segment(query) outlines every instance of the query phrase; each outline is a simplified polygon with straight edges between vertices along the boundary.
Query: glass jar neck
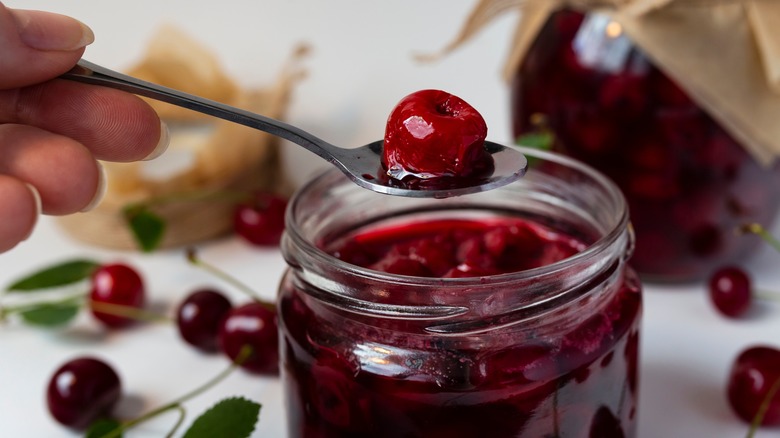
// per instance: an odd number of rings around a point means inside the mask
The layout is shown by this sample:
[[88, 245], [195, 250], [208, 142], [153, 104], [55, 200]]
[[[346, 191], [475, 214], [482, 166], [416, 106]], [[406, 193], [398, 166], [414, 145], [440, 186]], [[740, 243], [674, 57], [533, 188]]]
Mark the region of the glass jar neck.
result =
[[[620, 191], [608, 180], [590, 167], [558, 155], [529, 149], [522, 150], [535, 164], [521, 181], [506, 187], [473, 195], [443, 199], [401, 198], [374, 193], [356, 186], [338, 171], [330, 170], [304, 186], [293, 199], [287, 213], [286, 232], [282, 242], [282, 250], [298, 288], [323, 303], [354, 314], [382, 318], [425, 321], [426, 331], [460, 335], [542, 317], [587, 297], [596, 297], [621, 280], [622, 272], [632, 249], [633, 239], [628, 223], [627, 207]], [[369, 225], [386, 220], [444, 217], [472, 217], [477, 219], [497, 215], [519, 215], [574, 235], [590, 243], [584, 251], [552, 264], [518, 272], [481, 277], [459, 278], [430, 278], [395, 275], [345, 263], [322, 249], [329, 242]], [[403, 304], [386, 304], [385, 296], [401, 291], [404, 295]]]

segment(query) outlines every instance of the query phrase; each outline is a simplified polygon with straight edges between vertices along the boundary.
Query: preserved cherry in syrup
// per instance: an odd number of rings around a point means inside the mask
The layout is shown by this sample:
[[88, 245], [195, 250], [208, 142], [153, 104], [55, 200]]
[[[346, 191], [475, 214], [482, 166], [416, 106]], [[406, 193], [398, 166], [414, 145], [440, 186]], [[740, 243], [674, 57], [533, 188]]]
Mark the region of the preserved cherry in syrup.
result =
[[410, 186], [431, 187], [445, 186], [459, 180], [489, 176], [494, 170], [493, 157], [486, 151], [484, 143], [487, 133], [487, 125], [479, 112], [462, 99], [444, 91], [428, 89], [415, 92], [403, 98], [392, 111], [387, 120], [382, 153], [382, 164], [388, 176]]

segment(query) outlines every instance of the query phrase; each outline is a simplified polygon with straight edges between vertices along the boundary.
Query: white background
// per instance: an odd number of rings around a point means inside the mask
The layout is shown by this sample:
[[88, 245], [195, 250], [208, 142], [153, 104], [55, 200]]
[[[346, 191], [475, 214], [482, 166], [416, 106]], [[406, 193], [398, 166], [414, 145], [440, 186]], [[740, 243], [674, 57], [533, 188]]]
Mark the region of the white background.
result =
[[[353, 147], [381, 138], [388, 112], [406, 93], [425, 88], [441, 88], [465, 98], [483, 114], [490, 128], [489, 139], [501, 142], [510, 141], [509, 89], [499, 76], [516, 17], [508, 14], [461, 49], [438, 63], [423, 65], [412, 60], [413, 53], [432, 53], [450, 40], [474, 3], [462, 0], [328, 1], [300, 0], [223, 0], [218, 2], [139, 0], [120, 2], [104, 1], [6, 0], [9, 7], [51, 10], [75, 16], [91, 26], [98, 38], [84, 56], [93, 62], [121, 70], [140, 58], [152, 34], [164, 23], [174, 23], [218, 54], [228, 72], [247, 88], [271, 84], [296, 44], [307, 41], [315, 50], [305, 63], [309, 76], [296, 88], [287, 120], [336, 144]], [[676, 287], [646, 285], [646, 306], [642, 339], [641, 393], [638, 437], [744, 437], [747, 427], [732, 415], [723, 395], [730, 362], [743, 347], [758, 343], [780, 344], [780, 305], [764, 304], [746, 320], [728, 321], [714, 312], [700, 283]], [[13, 323], [0, 327], [0, 437], [76, 437], [49, 418], [44, 405], [45, 386], [50, 375], [59, 364], [77, 355], [94, 354], [112, 363], [121, 375], [127, 396], [119, 407], [126, 414], [152, 409], [186, 392], [221, 371], [228, 363], [223, 357], [200, 355], [182, 343], [170, 325], [146, 325], [127, 331], [106, 333], [86, 316], [67, 329], [50, 333]], [[32, 238], [0, 257], [0, 286], [48, 264], [78, 257], [133, 263], [143, 273], [154, 305], [170, 312], [180, 298], [194, 287], [211, 284], [229, 290], [236, 302], [243, 297], [209, 275], [187, 264], [180, 251], [166, 251], [149, 255], [112, 251], [82, 245], [65, 235], [51, 218], [44, 218]], [[200, 245], [201, 256], [253, 286], [270, 299], [285, 265], [278, 251], [253, 248], [232, 237]], [[284, 437], [284, 417], [278, 380], [254, 377], [241, 372], [232, 375], [221, 385], [187, 404], [189, 415], [185, 425], [215, 401], [230, 395], [243, 395], [264, 404], [256, 437]], [[765, 247], [745, 265], [761, 288], [780, 290], [780, 256]], [[316, 157], [290, 144], [284, 143], [285, 167], [298, 184], [324, 165]], [[169, 415], [136, 430], [128, 436], [161, 437], [176, 419]], [[776, 429], [759, 432], [758, 437], [778, 436]]]

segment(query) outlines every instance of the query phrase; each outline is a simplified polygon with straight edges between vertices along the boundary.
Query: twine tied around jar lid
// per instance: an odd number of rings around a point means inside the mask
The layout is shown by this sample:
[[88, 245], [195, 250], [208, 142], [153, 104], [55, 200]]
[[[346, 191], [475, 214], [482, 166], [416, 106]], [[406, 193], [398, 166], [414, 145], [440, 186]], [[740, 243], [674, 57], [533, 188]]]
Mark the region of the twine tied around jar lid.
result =
[[521, 12], [504, 72], [505, 79], [513, 77], [531, 44], [552, 12], [565, 7], [605, 13], [622, 26], [623, 32], [666, 74], [674, 80], [706, 111], [714, 118], [761, 163], [769, 167], [780, 155], [780, 1], [776, 0], [480, 0], [455, 38], [438, 54], [422, 58], [432, 59], [454, 50], [475, 35], [495, 18], [511, 11]]

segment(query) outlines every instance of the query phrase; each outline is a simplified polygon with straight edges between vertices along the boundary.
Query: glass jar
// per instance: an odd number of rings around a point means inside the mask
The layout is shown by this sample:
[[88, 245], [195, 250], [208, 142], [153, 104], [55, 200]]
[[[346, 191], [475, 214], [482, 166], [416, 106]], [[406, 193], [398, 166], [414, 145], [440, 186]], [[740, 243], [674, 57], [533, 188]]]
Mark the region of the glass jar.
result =
[[722, 265], [742, 260], [754, 250], [760, 239], [735, 233], [738, 226], [752, 222], [770, 226], [780, 202], [780, 172], [760, 165], [714, 120], [635, 46], [619, 25], [604, 14], [564, 9], [551, 15], [527, 53], [512, 86], [513, 129], [520, 142], [522, 135], [546, 130], [554, 135], [553, 149], [590, 164], [614, 180], [627, 198], [637, 240], [632, 264], [643, 278], [659, 281], [689, 281], [704, 278]]
[[[290, 437], [475, 437], [479, 436], [504, 437], [631, 437], [635, 435], [637, 392], [638, 344], [641, 307], [640, 284], [626, 262], [633, 244], [624, 197], [613, 183], [589, 167], [556, 154], [524, 149], [533, 164], [525, 178], [506, 187], [472, 195], [443, 199], [417, 199], [382, 195], [359, 188], [334, 169], [304, 186], [291, 200], [282, 250], [289, 267], [281, 282], [278, 305], [281, 340], [281, 369]], [[539, 266], [516, 272], [464, 278], [420, 277], [378, 271], [340, 260], [353, 242], [389, 242], [409, 230], [434, 234], [434, 242], [447, 224], [455, 224], [453, 236], [461, 236], [457, 223], [475, 227], [477, 236], [489, 236], [495, 224], [525, 224], [538, 230], [543, 242], [532, 253]], [[578, 253], [562, 258], [555, 255], [562, 246], [553, 242], [583, 242]], [[528, 247], [522, 244], [506, 254], [510, 262]]]

